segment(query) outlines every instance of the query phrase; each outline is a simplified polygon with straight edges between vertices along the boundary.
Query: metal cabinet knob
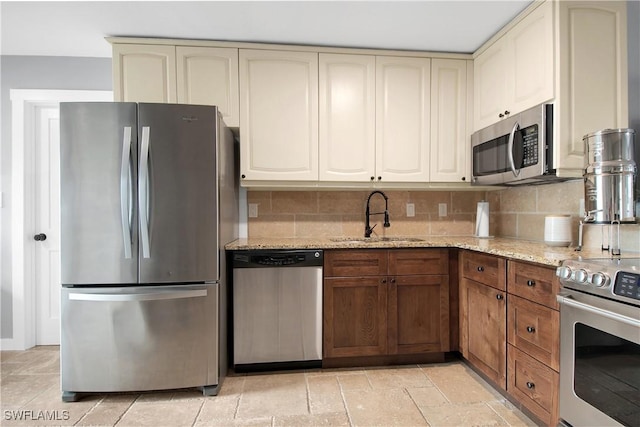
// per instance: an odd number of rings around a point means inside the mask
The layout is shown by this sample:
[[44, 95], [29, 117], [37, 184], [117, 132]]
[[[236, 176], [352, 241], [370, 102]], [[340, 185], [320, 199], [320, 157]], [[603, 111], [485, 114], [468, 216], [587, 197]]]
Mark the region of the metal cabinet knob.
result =
[[504, 296], [501, 294], [497, 294], [496, 297], [498, 300], [503, 300]]
[[532, 382], [526, 382], [526, 385], [528, 389], [533, 389], [535, 386], [536, 385]]
[[535, 331], [535, 328], [531, 326], [527, 326], [526, 328], [527, 332], [532, 333], [536, 332]]
[[478, 266], [477, 269], [478, 272], [482, 272], [484, 271], [484, 267], [482, 266]]
[[46, 240], [47, 236], [45, 235], [47, 234], [41, 233], [34, 235], [34, 240], [37, 241], [42, 241]]
[[387, 280], [388, 279], [385, 278], [381, 279], [381, 283], [384, 284], [388, 283], [387, 282]]
[[528, 280], [527, 282], [527, 286], [531, 286], [529, 287], [535, 286], [536, 283], [535, 280]]

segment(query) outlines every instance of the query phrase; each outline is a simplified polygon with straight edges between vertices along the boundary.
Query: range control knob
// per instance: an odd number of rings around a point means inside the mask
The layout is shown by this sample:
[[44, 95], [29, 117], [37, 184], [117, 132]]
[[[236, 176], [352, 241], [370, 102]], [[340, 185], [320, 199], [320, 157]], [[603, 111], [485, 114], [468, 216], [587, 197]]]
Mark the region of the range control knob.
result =
[[572, 271], [570, 267], [566, 266], [559, 266], [556, 271], [556, 275], [561, 279], [566, 280], [570, 279]]
[[597, 287], [607, 287], [609, 284], [610, 280], [609, 276], [606, 273], [598, 272], [592, 275], [590, 282]]
[[588, 278], [588, 274], [586, 270], [582, 269], [576, 270], [573, 274], [574, 281], [578, 283], [584, 284], [586, 283]]

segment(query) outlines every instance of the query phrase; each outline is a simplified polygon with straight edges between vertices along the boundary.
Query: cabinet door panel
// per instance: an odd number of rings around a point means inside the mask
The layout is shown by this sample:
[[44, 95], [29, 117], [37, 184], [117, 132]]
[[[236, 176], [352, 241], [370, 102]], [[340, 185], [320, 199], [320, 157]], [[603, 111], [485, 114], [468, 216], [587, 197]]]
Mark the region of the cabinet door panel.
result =
[[176, 65], [175, 46], [152, 45], [113, 44], [114, 101], [135, 102], [170, 103], [176, 102]]
[[391, 276], [389, 283], [389, 354], [403, 354], [427, 352], [440, 352], [449, 351], [449, 289], [448, 276], [439, 275]]
[[448, 250], [444, 249], [399, 249], [389, 251], [389, 275], [405, 275], [448, 274]]
[[429, 177], [430, 111], [430, 58], [376, 57], [376, 177], [386, 182], [427, 182]]
[[508, 292], [554, 309], [559, 311], [559, 305], [556, 299], [556, 296], [560, 290], [560, 285], [559, 280], [555, 273], [555, 268], [551, 268], [544, 266], [528, 264], [523, 262], [508, 260], [508, 279], [507, 288]]
[[430, 182], [457, 182], [466, 181], [469, 174], [470, 143], [467, 137], [466, 121], [467, 117], [467, 61], [451, 59], [432, 59], [431, 88], [431, 117]]
[[506, 293], [493, 288], [465, 279], [468, 326], [468, 360], [498, 385], [504, 389], [506, 388]]
[[512, 113], [517, 113], [543, 102], [550, 100], [554, 97], [554, 82], [553, 7], [552, 1], [548, 1], [534, 10], [521, 21], [509, 34], [509, 49], [513, 57], [513, 72], [509, 81], [509, 91], [512, 97], [506, 106]]
[[177, 46], [176, 50], [177, 64], [177, 102], [182, 103], [204, 105], [217, 105], [225, 123], [230, 127], [239, 127], [238, 48], [220, 48]]
[[318, 54], [306, 52], [274, 51], [241, 49], [239, 53], [241, 113], [240, 132], [242, 136], [241, 151], [241, 173], [244, 179], [267, 180], [314, 181], [318, 179]]
[[319, 144], [320, 180], [333, 181], [370, 181], [375, 173], [375, 57], [365, 55], [319, 54], [320, 73]]
[[386, 280], [378, 277], [324, 278], [324, 342], [323, 351], [324, 357], [338, 357], [380, 355], [387, 354], [387, 299]]
[[[560, 168], [572, 168], [580, 173], [584, 167], [584, 144], [582, 139], [584, 135], [607, 128], [624, 128], [628, 126], [628, 107], [626, 21], [626, 2], [604, 1], [598, 2], [584, 1], [556, 2], [559, 19], [560, 78], [558, 82], [562, 104], [559, 121], [559, 136], [555, 140], [554, 157], [559, 162], [553, 167]], [[597, 66], [594, 67], [593, 59], [597, 57]]]
[[478, 56], [474, 61], [474, 130], [479, 130], [499, 120], [499, 114], [504, 112], [507, 96], [507, 64], [509, 60], [506, 43], [503, 38], [497, 41]]
[[324, 277], [359, 276], [382, 276], [387, 274], [388, 262], [388, 252], [385, 250], [332, 250], [325, 251], [324, 260]]
[[556, 371], [559, 369], [559, 312], [543, 306], [530, 302], [518, 297], [510, 295], [508, 311], [508, 342]]

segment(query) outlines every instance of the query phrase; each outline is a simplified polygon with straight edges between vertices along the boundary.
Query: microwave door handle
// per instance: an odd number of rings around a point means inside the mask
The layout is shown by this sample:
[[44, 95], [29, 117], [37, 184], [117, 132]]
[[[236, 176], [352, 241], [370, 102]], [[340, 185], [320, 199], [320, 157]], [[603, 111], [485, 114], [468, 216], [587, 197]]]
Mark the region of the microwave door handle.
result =
[[513, 150], [514, 146], [515, 134], [520, 128], [518, 122], [516, 121], [510, 134], [508, 142], [508, 155], [510, 167], [515, 177], [519, 176], [520, 170], [515, 168], [515, 162], [513, 156]]

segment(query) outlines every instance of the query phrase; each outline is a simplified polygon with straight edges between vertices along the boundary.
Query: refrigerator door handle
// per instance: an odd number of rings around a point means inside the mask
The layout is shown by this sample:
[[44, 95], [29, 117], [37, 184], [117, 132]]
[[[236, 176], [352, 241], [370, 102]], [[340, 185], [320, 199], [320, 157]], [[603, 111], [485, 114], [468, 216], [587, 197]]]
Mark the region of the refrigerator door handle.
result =
[[143, 258], [150, 258], [149, 220], [148, 216], [149, 212], [149, 197], [148, 193], [149, 189], [149, 151], [150, 139], [149, 135], [151, 127], [145, 126], [142, 129], [142, 137], [140, 161], [138, 181], [138, 202], [140, 222], [140, 232], [142, 248], [142, 254]]
[[123, 241], [124, 243], [124, 256], [127, 260], [132, 258], [131, 216], [131, 164], [131, 127], [126, 126], [123, 131], [122, 153], [121, 164], [120, 187], [121, 221]]
[[69, 300], [84, 301], [115, 302], [153, 301], [158, 300], [168, 300], [188, 298], [207, 297], [207, 289], [202, 289], [200, 290], [188, 290], [169, 292], [153, 292], [145, 293], [123, 294], [112, 294], [82, 293], [69, 293]]

